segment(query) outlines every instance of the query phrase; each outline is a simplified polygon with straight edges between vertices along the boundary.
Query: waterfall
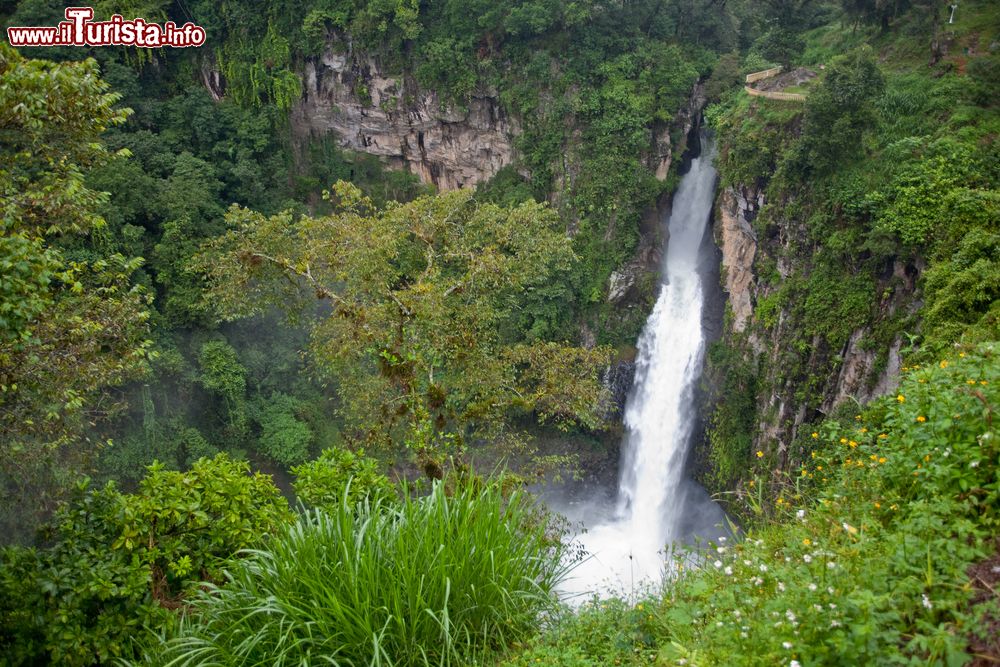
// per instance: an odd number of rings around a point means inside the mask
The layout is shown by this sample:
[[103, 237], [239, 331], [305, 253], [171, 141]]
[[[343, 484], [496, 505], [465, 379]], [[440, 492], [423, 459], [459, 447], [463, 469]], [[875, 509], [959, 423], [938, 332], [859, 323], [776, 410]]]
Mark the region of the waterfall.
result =
[[690, 169], [681, 179], [668, 219], [669, 238], [658, 299], [639, 339], [635, 380], [626, 404], [624, 420], [626, 431], [620, 464], [618, 492], [613, 515], [607, 520], [591, 527], [580, 538], [581, 546], [591, 555], [576, 567], [566, 585], [567, 594], [606, 593], [630, 594], [661, 581], [667, 561], [665, 547], [686, 537], [687, 488], [692, 483], [683, 476], [687, 452], [697, 416], [694, 404], [694, 391], [702, 370], [705, 345], [702, 318], [705, 295], [698, 267], [701, 247], [712, 207], [716, 174], [712, 162], [715, 150], [710, 140], [702, 137], [702, 153], [692, 161]]

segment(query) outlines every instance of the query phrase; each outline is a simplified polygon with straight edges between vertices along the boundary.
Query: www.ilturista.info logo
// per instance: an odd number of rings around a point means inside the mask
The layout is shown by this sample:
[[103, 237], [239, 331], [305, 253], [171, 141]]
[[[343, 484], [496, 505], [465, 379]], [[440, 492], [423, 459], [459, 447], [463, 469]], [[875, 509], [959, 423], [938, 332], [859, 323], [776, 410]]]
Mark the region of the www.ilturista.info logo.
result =
[[7, 27], [9, 43], [14, 47], [37, 46], [100, 46], [109, 45], [148, 48], [202, 46], [206, 35], [204, 28], [189, 22], [178, 28], [174, 22], [167, 22], [162, 25], [147, 22], [141, 18], [126, 20], [120, 15], [113, 15], [109, 21], [91, 21], [95, 11], [90, 7], [70, 7], [65, 9], [65, 21], [60, 22], [56, 27]]

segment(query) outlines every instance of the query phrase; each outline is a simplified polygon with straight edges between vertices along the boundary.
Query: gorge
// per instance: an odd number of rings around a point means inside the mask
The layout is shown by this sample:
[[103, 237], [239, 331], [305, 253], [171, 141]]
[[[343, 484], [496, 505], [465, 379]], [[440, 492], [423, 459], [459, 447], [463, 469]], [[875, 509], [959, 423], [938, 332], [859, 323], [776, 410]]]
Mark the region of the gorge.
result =
[[589, 594], [622, 595], [632, 600], [658, 585], [662, 576], [675, 571], [672, 554], [674, 545], [685, 541], [714, 538], [730, 534], [722, 512], [686, 474], [686, 463], [697, 416], [695, 394], [701, 373], [706, 342], [702, 324], [705, 305], [702, 264], [716, 259], [708, 232], [716, 180], [714, 142], [702, 136], [700, 154], [693, 158], [674, 196], [665, 223], [667, 240], [662, 269], [662, 282], [655, 305], [638, 342], [635, 378], [624, 410], [625, 435], [619, 467], [619, 484], [612, 507], [604, 506], [596, 489], [584, 490], [582, 507], [563, 510], [582, 519], [587, 528], [579, 538], [585, 559], [572, 570], [564, 586], [565, 595], [586, 598]]

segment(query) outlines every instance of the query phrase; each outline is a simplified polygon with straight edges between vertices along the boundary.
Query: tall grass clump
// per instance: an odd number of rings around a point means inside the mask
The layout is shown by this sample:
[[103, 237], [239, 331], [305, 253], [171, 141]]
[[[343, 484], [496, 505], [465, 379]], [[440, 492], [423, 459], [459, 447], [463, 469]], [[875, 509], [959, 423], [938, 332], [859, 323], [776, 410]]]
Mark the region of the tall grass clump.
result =
[[291, 665], [324, 664], [350, 666], [454, 665], [494, 654], [536, 632], [540, 616], [555, 603], [553, 588], [564, 573], [559, 542], [547, 535], [547, 524], [524, 494], [503, 495], [497, 488], [464, 488], [451, 495], [438, 483], [429, 495], [389, 507], [378, 502], [353, 505], [345, 498], [338, 506], [304, 513], [297, 523], [263, 550], [234, 565], [226, 585], [204, 591], [176, 628], [147, 648], [146, 662], [159, 665]]

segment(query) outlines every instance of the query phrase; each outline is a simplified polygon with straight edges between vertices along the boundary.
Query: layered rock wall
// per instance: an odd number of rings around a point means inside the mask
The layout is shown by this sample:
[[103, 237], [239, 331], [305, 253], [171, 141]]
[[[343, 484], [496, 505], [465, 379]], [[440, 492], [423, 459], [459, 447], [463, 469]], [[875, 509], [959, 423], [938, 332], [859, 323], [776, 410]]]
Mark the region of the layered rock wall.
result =
[[[348, 43], [333, 41], [322, 56], [307, 61], [302, 72], [303, 95], [291, 114], [293, 130], [299, 136], [320, 137], [333, 134], [343, 148], [380, 156], [392, 167], [409, 169], [425, 183], [447, 190], [474, 185], [491, 177], [514, 159], [514, 139], [519, 132], [518, 124], [507, 116], [496, 96], [488, 94], [475, 95], [465, 108], [444, 105], [436, 93], [421, 89], [409, 76], [388, 72], [377, 59], [353, 51]], [[337, 46], [345, 46], [342, 53]]]

